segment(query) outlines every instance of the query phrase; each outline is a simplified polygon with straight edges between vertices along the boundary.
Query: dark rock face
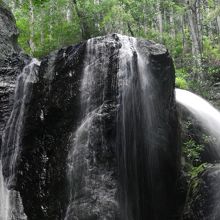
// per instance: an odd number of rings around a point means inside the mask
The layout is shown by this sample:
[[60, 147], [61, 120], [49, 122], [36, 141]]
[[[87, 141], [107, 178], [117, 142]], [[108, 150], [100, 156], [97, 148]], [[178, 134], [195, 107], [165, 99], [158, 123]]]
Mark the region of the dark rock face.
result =
[[[128, 70], [129, 76], [134, 70], [134, 78], [132, 79], [130, 92], [124, 94], [124, 98], [119, 109], [119, 153], [120, 167], [120, 177], [122, 196], [122, 212], [125, 210], [121, 219], [176, 219], [176, 208], [173, 202], [176, 188], [177, 171], [179, 166], [178, 161], [179, 154], [178, 149], [178, 127], [173, 92], [174, 74], [169, 74], [174, 72], [172, 61], [164, 47], [149, 41], [137, 40], [137, 56], [134, 55], [132, 65], [133, 71]], [[145, 86], [145, 79], [139, 76], [146, 76], [147, 81]], [[144, 66], [141, 65], [140, 57], [144, 62]], [[135, 65], [136, 61], [138, 65]]]
[[[123, 146], [117, 136], [120, 132], [120, 99], [118, 76], [120, 58], [119, 54], [123, 43], [117, 35], [93, 39], [93, 48], [107, 48], [105, 49], [90, 50], [92, 54], [88, 54], [88, 42], [62, 49], [43, 59], [39, 71], [39, 81], [34, 85], [32, 97], [26, 119], [21, 155], [18, 171], [18, 183], [17, 187], [21, 194], [25, 212], [29, 219], [69, 219], [126, 219], [123, 203], [123, 181], [129, 181], [129, 191], [124, 191], [128, 196], [130, 219], [175, 219], [175, 184], [177, 179], [179, 163], [178, 136], [178, 126], [173, 93], [174, 85], [174, 71], [172, 61], [164, 47], [144, 40], [137, 41], [137, 48], [149, 64], [149, 68], [155, 83], [149, 90], [157, 88], [157, 92], [150, 94], [152, 101], [159, 103], [155, 108], [156, 113], [158, 134], [149, 146], [154, 147], [157, 161], [156, 167], [147, 162], [148, 166], [143, 164], [148, 160], [144, 148], [146, 142], [141, 139], [145, 133], [139, 130], [133, 131], [140, 133], [138, 146], [139, 150], [136, 159], [131, 155], [132, 145]], [[88, 85], [95, 88], [89, 90], [89, 107], [83, 107], [82, 102], [83, 89], [82, 85], [85, 75], [85, 61], [90, 56], [94, 56], [95, 68], [93, 73], [98, 77]], [[74, 142], [77, 138], [78, 127], [83, 119], [86, 108], [92, 114], [97, 111], [84, 134], [83, 140], [89, 141], [86, 145], [80, 141], [76, 147]], [[125, 171], [120, 164], [120, 151], [123, 147], [127, 149], [128, 157], [125, 162], [132, 166]], [[71, 166], [76, 166], [73, 176], [68, 173], [69, 155], [73, 146], [78, 149]], [[137, 179], [133, 175], [135, 160], [139, 174]], [[144, 124], [138, 120], [136, 129], [148, 129], [140, 127]], [[140, 201], [136, 201], [136, 193], [142, 196]], [[69, 184], [66, 177], [67, 173], [72, 178]], [[124, 172], [127, 172], [128, 179], [123, 179]], [[127, 126], [131, 129], [132, 125], [126, 120]], [[138, 74], [138, 70], [134, 70], [134, 74]], [[149, 169], [153, 169], [148, 176]], [[138, 106], [140, 100], [136, 100]], [[139, 192], [135, 191], [137, 186]], [[136, 59], [134, 55], [134, 64]]]
[[198, 176], [193, 179], [190, 186], [187, 199], [183, 217], [184, 220], [215, 220], [220, 219], [220, 188], [219, 184], [220, 180], [220, 164], [215, 164], [217, 165], [209, 165], [205, 167], [204, 167], [203, 171], [198, 174]]
[[70, 200], [65, 219], [69, 220], [74, 219], [119, 219], [119, 213], [117, 199], [116, 200], [118, 185], [116, 179], [116, 137], [117, 94], [117, 81], [118, 63], [119, 59], [118, 54], [120, 45], [115, 36], [109, 36], [92, 39], [87, 42], [81, 86], [80, 105], [81, 115], [79, 119], [77, 129], [71, 134], [70, 141], [70, 151], [68, 155], [68, 175], [70, 186]]
[[1, 2], [0, 5], [0, 52], [1, 50], [0, 57], [0, 107], [1, 105], [0, 112], [0, 137], [2, 136], [2, 132], [9, 116], [12, 108], [14, 95], [14, 91], [16, 80], [17, 75], [20, 73], [28, 59], [25, 55], [22, 55], [17, 43], [18, 31], [15, 24], [15, 20], [13, 16], [6, 6]]
[[[28, 100], [25, 104], [26, 109], [22, 118], [23, 131], [20, 137], [19, 155], [16, 162], [16, 184], [12, 187], [19, 191], [28, 220], [70, 220], [74, 219], [87, 220], [119, 219], [124, 220], [169, 220], [176, 219], [175, 193], [179, 167], [178, 124], [174, 96], [174, 69], [172, 61], [166, 49], [162, 46], [150, 41], [139, 40], [115, 34], [93, 39], [87, 42], [61, 49], [52, 53], [43, 59], [39, 68], [36, 81], [31, 84], [31, 93]], [[1, 129], [3, 128], [10, 111], [9, 100], [13, 92], [15, 77], [21, 70], [25, 62], [16, 46], [17, 32], [12, 15], [2, 6], [0, 12], [1, 17], [0, 26], [5, 30], [1, 32], [1, 45], [3, 52], [0, 57], [2, 86], [0, 91], [3, 98], [0, 103], [3, 107], [1, 111]], [[4, 177], [8, 176], [5, 162], [4, 167]], [[3, 161], [10, 160], [5, 152]], [[132, 90], [127, 86], [127, 82], [131, 84]]]
[[18, 172], [18, 187], [23, 199], [25, 212], [29, 219], [46, 219], [48, 220], [63, 219], [65, 214], [66, 204], [68, 202], [66, 176], [66, 161], [69, 148], [68, 144], [69, 134], [75, 128], [79, 114], [79, 87], [80, 83], [85, 44], [69, 47], [58, 51], [43, 59], [39, 71], [39, 81], [34, 85], [32, 99], [29, 109], [29, 113], [26, 117], [25, 128], [23, 140], [23, 149], [21, 153], [21, 159]]

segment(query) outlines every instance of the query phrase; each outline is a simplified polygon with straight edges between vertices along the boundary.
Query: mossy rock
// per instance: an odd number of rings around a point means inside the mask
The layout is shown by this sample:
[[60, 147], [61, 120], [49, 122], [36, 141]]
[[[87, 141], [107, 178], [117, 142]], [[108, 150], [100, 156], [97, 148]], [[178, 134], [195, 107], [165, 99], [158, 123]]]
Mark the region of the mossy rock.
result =
[[183, 220], [215, 220], [220, 219], [220, 183], [220, 164], [210, 165], [212, 164], [201, 164], [198, 168], [194, 170], [192, 176], [188, 191], [184, 212], [183, 216]]

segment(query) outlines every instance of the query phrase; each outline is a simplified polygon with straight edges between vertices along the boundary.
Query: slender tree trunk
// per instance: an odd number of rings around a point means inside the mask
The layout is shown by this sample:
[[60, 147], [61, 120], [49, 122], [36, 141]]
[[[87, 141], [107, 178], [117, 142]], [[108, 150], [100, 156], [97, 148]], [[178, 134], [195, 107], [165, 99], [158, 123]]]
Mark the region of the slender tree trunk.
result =
[[85, 20], [84, 19], [83, 13], [80, 10], [77, 3], [77, 0], [73, 0], [73, 2], [75, 7], [76, 13], [80, 20], [80, 24], [81, 30], [82, 39], [85, 40], [89, 38], [90, 36], [89, 29], [87, 24]]
[[203, 50], [202, 39], [203, 30], [202, 17], [202, 12], [201, 14], [202, 7], [201, 0], [196, 0], [195, 3], [195, 7], [196, 21], [198, 34], [198, 38], [200, 53], [201, 54]]
[[161, 42], [163, 38], [163, 21], [160, 5], [160, 0], [157, 0], [156, 7], [157, 13], [157, 17], [158, 25], [160, 36], [160, 37]]
[[[100, 31], [100, 22], [102, 17], [102, 13], [100, 12], [94, 15], [95, 26], [95, 28], [100, 34], [101, 29]], [[94, 5], [97, 5], [94, 7], [99, 7], [99, 5], [101, 1], [99, 0], [94, 0]]]
[[130, 33], [132, 37], [134, 37], [134, 33], [129, 22], [127, 24], [129, 33]]
[[41, 13], [40, 22], [41, 26], [40, 27], [40, 37], [41, 45], [43, 45], [45, 40], [44, 30], [44, 26], [43, 23], [44, 25], [43, 19], [45, 15], [44, 11], [41, 7], [40, 15]]
[[53, 27], [52, 23], [53, 17], [53, 12], [54, 8], [53, 10], [53, 4], [51, 4], [49, 10], [50, 17], [49, 24], [49, 41], [52, 42], [52, 37], [53, 39], [52, 35], [54, 35], [52, 33], [52, 28], [53, 30], [52, 26]]
[[147, 16], [146, 18], [147, 12], [146, 8], [146, 4], [144, 1], [143, 11], [144, 19], [143, 24], [144, 34], [146, 35], [148, 29], [147, 26]]
[[72, 18], [72, 4], [70, 3], [73, 3], [69, 0], [68, 1], [66, 7], [66, 20], [69, 24], [71, 22]]
[[[192, 43], [192, 52], [194, 59], [194, 63], [197, 68], [195, 69], [199, 69], [201, 66], [201, 44], [200, 40], [198, 23], [197, 18], [197, 11], [195, 2], [190, 2], [187, 0], [186, 0], [187, 6], [188, 4], [187, 15], [188, 19], [189, 27]], [[195, 74], [199, 77], [197, 73]]]
[[30, 22], [29, 26], [30, 30], [30, 36], [29, 43], [31, 51], [31, 54], [33, 54], [35, 50], [34, 35], [35, 34], [34, 31], [34, 8], [32, 0], [29, 0], [29, 8]]
[[174, 15], [173, 10], [173, 8], [171, 8], [170, 11], [170, 19], [171, 33], [172, 38], [175, 39], [176, 35], [175, 28], [174, 17], [173, 13]]
[[184, 27], [185, 29], [184, 15], [181, 15], [180, 18], [181, 29], [182, 35], [182, 43], [183, 51], [184, 53], [185, 43], [185, 32]]
[[[206, 22], [205, 26], [205, 30], [203, 27], [203, 33], [201, 34], [205, 34], [207, 36], [212, 36], [212, 26], [213, 28], [212, 22], [208, 21], [209, 22]], [[204, 14], [208, 15], [210, 12], [209, 6], [208, 1], [209, 0], [203, 0], [204, 5], [203, 6], [203, 12], [202, 14], [206, 13]], [[204, 20], [204, 16], [202, 19]]]
[[[220, 34], [220, 15], [218, 15], [216, 19], [216, 21], [218, 29], [218, 33]], [[220, 4], [220, 0], [217, 0], [216, 3], [216, 4], [219, 8]]]
[[184, 59], [185, 58], [184, 55], [186, 48], [186, 43], [185, 28], [185, 17], [184, 15], [180, 15], [180, 19], [179, 17], [180, 21], [181, 30], [182, 38], [182, 49], [183, 47], [182, 51], [181, 66], [182, 67], [183, 67]]

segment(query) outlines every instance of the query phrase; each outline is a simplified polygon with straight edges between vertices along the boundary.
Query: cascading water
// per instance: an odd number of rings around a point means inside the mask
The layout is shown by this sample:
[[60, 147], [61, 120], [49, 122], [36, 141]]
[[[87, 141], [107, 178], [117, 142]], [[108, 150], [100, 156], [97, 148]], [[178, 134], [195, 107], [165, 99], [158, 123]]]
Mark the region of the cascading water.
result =
[[[101, 39], [96, 38], [88, 41], [81, 87], [81, 96], [80, 101], [82, 113], [78, 128], [70, 137], [70, 149], [68, 160], [69, 169], [68, 174], [70, 186], [70, 200], [66, 215], [65, 220], [78, 219], [109, 219], [140, 220], [149, 219], [154, 220], [171, 219], [170, 209], [171, 203], [167, 205], [166, 203], [173, 194], [167, 189], [173, 184], [173, 180], [170, 176], [175, 176], [167, 158], [169, 153], [166, 149], [170, 139], [169, 129], [163, 130], [169, 122], [169, 110], [163, 114], [164, 108], [170, 108], [161, 99], [160, 89], [155, 89], [158, 85], [157, 79], [151, 71], [147, 53], [143, 52], [135, 38], [117, 35], [113, 38]], [[108, 116], [113, 102], [117, 108], [111, 120], [115, 122], [115, 136], [112, 141], [113, 157], [117, 158], [114, 174], [109, 168], [110, 164], [103, 166], [102, 162], [109, 151], [108, 141], [104, 131], [105, 124], [109, 122]], [[116, 75], [111, 70], [113, 63], [117, 66]], [[115, 186], [119, 181], [120, 192], [117, 191]], [[115, 173], [118, 175], [118, 180], [114, 180]], [[116, 55], [117, 60], [110, 60]], [[115, 209], [121, 214], [117, 216]], [[169, 166], [169, 175], [166, 173]], [[116, 94], [112, 96], [111, 91]]]
[[[113, 218], [114, 214], [112, 210], [117, 204], [115, 197], [116, 189], [112, 189], [109, 195], [105, 196], [106, 187], [111, 178], [112, 172], [105, 169], [100, 160], [105, 160], [105, 154], [108, 154], [106, 139], [105, 139], [103, 123], [106, 109], [111, 105], [111, 101], [107, 100], [108, 94], [108, 83], [111, 81], [108, 79], [109, 63], [109, 50], [106, 46], [106, 42], [98, 43], [96, 39], [92, 39], [87, 42], [86, 56], [84, 63], [84, 68], [81, 86], [81, 95], [80, 99], [81, 113], [81, 120], [77, 129], [71, 136], [70, 139], [71, 150], [68, 157], [68, 163], [69, 167], [68, 174], [70, 185], [70, 191], [71, 195], [69, 204], [66, 215], [65, 220], [91, 218], [97, 219], [100, 215], [102, 220], [108, 217]], [[105, 211], [95, 205], [97, 203], [101, 204]], [[114, 41], [109, 42], [113, 48], [114, 46]]]
[[0, 160], [0, 220], [8, 220], [9, 208], [9, 190], [7, 188], [5, 183], [4, 182], [4, 178], [2, 172], [2, 165]]
[[[208, 133], [216, 139], [218, 144], [220, 144], [220, 112], [216, 109], [209, 103], [205, 100], [199, 96], [192, 93], [188, 91], [180, 89], [176, 89], [176, 98], [177, 102], [186, 107], [193, 115]], [[218, 153], [218, 157], [220, 158], [220, 151], [217, 146], [214, 152]]]
[[27, 218], [24, 212], [21, 197], [19, 192], [15, 190], [16, 184], [16, 175], [18, 162], [21, 149], [21, 142], [23, 133], [24, 125], [25, 114], [29, 108], [27, 106], [32, 94], [32, 86], [37, 80], [37, 68], [40, 64], [39, 60], [34, 59], [26, 66], [25, 66], [22, 72], [18, 77], [15, 89], [14, 103], [12, 111], [3, 133], [2, 142], [0, 168], [0, 205], [0, 220], [14, 220], [12, 219], [26, 220]]
[[[142, 56], [138, 49], [136, 40], [133, 38], [121, 37], [122, 47], [119, 56], [120, 57], [118, 78], [119, 87], [120, 107], [118, 117], [118, 156], [120, 173], [121, 191], [121, 205], [123, 208], [122, 219], [131, 220], [148, 219], [159, 219], [159, 217], [164, 210], [158, 210], [158, 194], [161, 189], [154, 187], [160, 181], [161, 175], [161, 171], [159, 159], [159, 148], [160, 132], [159, 128], [161, 122], [158, 109], [160, 108], [155, 89], [156, 85], [153, 77], [151, 73], [148, 60]], [[160, 193], [162, 197], [163, 192]]]
[[[220, 157], [220, 151], [219, 147], [220, 143], [220, 112], [216, 109], [209, 103], [205, 100], [199, 96], [188, 91], [180, 89], [176, 89], [176, 101], [187, 109], [197, 121], [208, 135], [215, 139], [215, 143], [212, 144], [211, 153], [212, 158], [214, 155], [215, 160], [219, 161]], [[219, 164], [213, 164], [213, 166], [206, 170], [202, 173], [202, 177], [198, 177], [199, 179], [201, 178], [201, 183], [198, 184], [197, 194], [195, 193], [195, 197], [199, 198], [198, 201], [195, 198], [195, 202], [199, 202], [200, 206], [205, 208], [205, 210], [200, 210], [200, 207], [197, 211], [196, 205], [193, 204], [191, 208], [192, 208], [195, 213], [195, 217], [191, 215], [191, 218], [200, 219], [205, 219], [214, 220], [219, 219], [220, 214], [219, 211], [220, 204], [219, 201], [220, 196], [219, 181]], [[208, 200], [210, 204], [206, 204]]]

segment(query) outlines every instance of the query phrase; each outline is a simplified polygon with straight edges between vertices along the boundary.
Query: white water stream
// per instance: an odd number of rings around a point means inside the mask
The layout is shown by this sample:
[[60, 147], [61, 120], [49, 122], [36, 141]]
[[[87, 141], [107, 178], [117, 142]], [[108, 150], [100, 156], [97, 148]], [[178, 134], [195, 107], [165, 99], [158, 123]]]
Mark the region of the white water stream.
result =
[[[187, 108], [193, 115], [196, 119], [207, 131], [207, 132], [217, 140], [217, 143], [220, 143], [220, 112], [215, 108], [208, 102], [199, 96], [191, 92], [184, 90], [180, 89], [176, 89], [176, 101]], [[220, 155], [220, 150], [216, 151], [219, 152], [219, 157]]]
[[7, 220], [8, 218], [9, 202], [9, 190], [7, 188], [5, 182], [4, 184], [4, 180], [2, 172], [2, 165], [0, 160], [0, 220]]
[[[27, 103], [30, 100], [32, 87], [31, 84], [35, 83], [37, 79], [36, 74], [36, 69], [35, 67], [40, 65], [40, 61], [33, 59], [23, 70], [17, 79], [14, 98], [14, 103], [12, 111], [5, 128], [2, 138], [2, 145], [0, 163], [0, 220], [26, 220], [27, 218], [24, 212], [22, 201], [19, 191], [14, 190], [16, 183], [16, 177], [17, 161], [20, 155], [22, 134], [23, 132], [25, 111]], [[5, 170], [5, 174], [3, 176], [3, 170]]]

